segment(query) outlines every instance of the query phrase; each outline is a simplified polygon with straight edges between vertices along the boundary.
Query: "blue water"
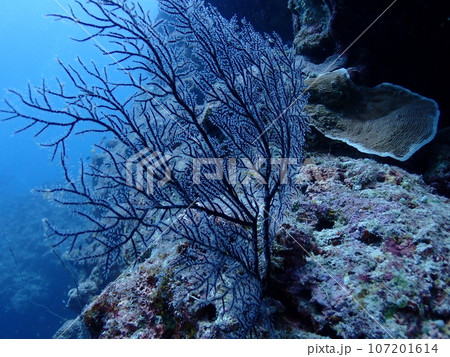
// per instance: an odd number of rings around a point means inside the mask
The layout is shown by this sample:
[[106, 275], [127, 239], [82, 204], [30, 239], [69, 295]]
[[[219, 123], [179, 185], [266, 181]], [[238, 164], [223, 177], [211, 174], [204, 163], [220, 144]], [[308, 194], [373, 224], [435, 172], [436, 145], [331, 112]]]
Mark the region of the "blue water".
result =
[[[0, 338], [50, 338], [65, 319], [74, 317], [75, 313], [66, 309], [65, 304], [67, 292], [73, 285], [73, 281], [56, 256], [51, 253], [45, 240], [41, 220], [47, 216], [62, 222], [65, 213], [29, 190], [51, 186], [62, 182], [62, 172], [58, 161], [50, 162], [51, 150], [39, 147], [32, 132], [10, 135], [21, 126], [19, 121], [0, 123], [0, 332]], [[7, 96], [6, 89], [10, 88], [26, 92], [28, 82], [39, 85], [44, 77], [48, 82], [63, 74], [56, 62], [56, 57], [72, 65], [78, 55], [86, 61], [94, 60], [99, 65], [106, 63], [106, 58], [100, 55], [92, 42], [82, 44], [71, 41], [71, 37], [82, 38], [85, 34], [80, 27], [69, 22], [57, 21], [44, 15], [52, 13], [63, 13], [61, 6], [65, 8], [70, 4], [75, 5], [72, 0], [0, 0], [0, 86], [3, 90], [0, 98]], [[77, 163], [80, 158], [88, 160], [94, 143], [100, 141], [101, 137], [90, 136], [71, 141], [70, 154], [73, 176], [78, 172]], [[144, 2], [156, 11], [156, 0]]]

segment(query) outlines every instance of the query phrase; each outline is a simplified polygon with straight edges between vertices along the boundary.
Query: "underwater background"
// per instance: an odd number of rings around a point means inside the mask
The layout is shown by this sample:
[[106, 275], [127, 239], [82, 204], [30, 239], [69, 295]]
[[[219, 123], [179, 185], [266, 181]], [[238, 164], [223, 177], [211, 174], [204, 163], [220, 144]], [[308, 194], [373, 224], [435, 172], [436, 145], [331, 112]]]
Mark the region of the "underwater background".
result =
[[[338, 277], [338, 281], [325, 280], [321, 271], [305, 263], [304, 253], [289, 245], [285, 236], [277, 236], [277, 252], [284, 260], [283, 272], [276, 272], [285, 297], [274, 296], [284, 303], [290, 299], [302, 308], [292, 316], [279, 318], [284, 332], [276, 337], [318, 337], [308, 332], [329, 337], [361, 337], [369, 329], [363, 317], [356, 317], [346, 330], [339, 314], [353, 315], [343, 302], [346, 298], [335, 284], [350, 282], [346, 270], [351, 268], [357, 297], [376, 312], [382, 299], [386, 300], [382, 316], [400, 336], [448, 336], [450, 329], [449, 301], [448, 266], [449, 213], [448, 110], [448, 88], [436, 86], [420, 91], [428, 73], [431, 81], [437, 81], [445, 55], [436, 59], [435, 66], [417, 68], [411, 75], [392, 75], [389, 68], [390, 60], [384, 58], [382, 75], [366, 78], [368, 88], [393, 78], [399, 84], [438, 102], [441, 112], [438, 138], [405, 162], [363, 154], [314, 130], [306, 140], [308, 154], [302, 172], [305, 193], [286, 214], [288, 230], [319, 256], [318, 260]], [[53, 251], [45, 238], [42, 220], [46, 218], [68, 228], [77, 224], [66, 209], [55, 205], [32, 190], [65, 184], [59, 159], [51, 160], [51, 149], [38, 147], [32, 131], [11, 135], [21, 127], [20, 121], [0, 121], [0, 338], [51, 338], [62, 325], [79, 314], [73, 292], [78, 275], [75, 268]], [[101, 68], [112, 60], [101, 55], [92, 42], [78, 43], [70, 39], [86, 36], [78, 25], [64, 21], [57, 21], [44, 15], [54, 13], [62, 14], [73, 0], [1, 0], [0, 5], [0, 84], [3, 98], [10, 88], [26, 93], [28, 83], [39, 85], [42, 80], [64, 75], [55, 58], [72, 65], [78, 56], [86, 61], [93, 60]], [[310, 51], [311, 38], [318, 38], [316, 20], [328, 21], [325, 15], [313, 11], [287, 10], [287, 1], [269, 2], [253, 0], [241, 6], [234, 1], [210, 0], [224, 16], [254, 17], [256, 30], [278, 31], [285, 43], [301, 48], [310, 60], [307, 69], [312, 78], [322, 70], [335, 49], [325, 40]], [[98, 154], [93, 149], [94, 144], [106, 141], [104, 135], [92, 133], [69, 139], [69, 174], [78, 176], [80, 158], [89, 163]], [[152, 280], [138, 271], [127, 282], [118, 282], [116, 295], [106, 297], [116, 305], [129, 298], [129, 286]], [[348, 55], [348, 76], [359, 85], [367, 68], [356, 68], [355, 63], [371, 55], [363, 47]], [[102, 331], [104, 337], [143, 337], [166, 336], [159, 331], [146, 331], [134, 336], [136, 330], [114, 329]], [[135, 322], [148, 311], [136, 311], [129, 305], [118, 318], [115, 311], [108, 311], [110, 321], [126, 324], [130, 316]], [[97, 277], [85, 272], [82, 280], [90, 299], [107, 281], [92, 283]], [[256, 10], [263, 3], [271, 3], [271, 11], [286, 11], [273, 21]], [[382, 53], [383, 41], [369, 34], [361, 43], [379, 42], [375, 49]], [[300, 35], [294, 40], [291, 21], [282, 20], [294, 13], [297, 17], [294, 28]], [[180, 252], [164, 245], [159, 249], [170, 258]], [[143, 2], [157, 16], [157, 0], [147, 0]], [[343, 43], [357, 36], [352, 31], [337, 39]], [[143, 265], [148, 271], [161, 269], [149, 261]], [[407, 294], [415, 289], [423, 294], [415, 300]], [[291, 1], [291, 4], [316, 4], [322, 1]], [[212, 321], [214, 313], [207, 310], [199, 313]], [[372, 8], [365, 13], [371, 20], [378, 12]], [[302, 216], [305, 232], [296, 230]], [[319, 106], [319, 102], [312, 91], [311, 104]], [[432, 312], [423, 313], [424, 306], [433, 306]], [[69, 337], [87, 337], [82, 333], [75, 332]], [[191, 332], [172, 337], [193, 337]], [[290, 282], [293, 277], [302, 283], [298, 286]], [[442, 54], [446, 52], [448, 42], [442, 45]], [[412, 266], [394, 261], [404, 259]], [[330, 299], [326, 289], [336, 293]], [[448, 27], [450, 16], [441, 27]], [[391, 62], [397, 66], [399, 61], [394, 57]], [[140, 301], [144, 304], [148, 301], [145, 295]], [[411, 60], [405, 67], [415, 67]], [[370, 273], [360, 267], [371, 267]], [[330, 103], [335, 99], [331, 92]], [[423, 288], [415, 279], [424, 283]], [[334, 69], [343, 63], [338, 61]]]
[[[0, 122], [0, 286], [0, 338], [50, 338], [65, 320], [77, 315], [66, 308], [67, 292], [74, 284], [71, 275], [66, 271], [45, 241], [42, 223], [43, 218], [52, 216], [60, 222], [67, 220], [66, 214], [31, 190], [63, 183], [63, 173], [58, 159], [51, 163], [51, 151], [38, 146], [31, 132], [26, 132], [16, 135], [11, 135], [20, 125], [16, 122]], [[79, 44], [70, 39], [84, 35], [79, 27], [49, 18], [44, 15], [64, 12], [59, 4], [67, 9], [71, 1], [1, 0], [0, 5], [0, 83], [3, 98], [8, 88], [27, 91], [27, 83], [40, 84], [43, 78], [50, 79], [62, 75], [62, 69], [57, 65], [56, 57], [70, 64], [77, 56], [101, 64], [106, 61], [91, 43]], [[70, 158], [87, 158], [91, 155], [92, 145], [101, 140], [102, 136], [81, 137], [71, 143]], [[156, 13], [156, 0], [148, 2]], [[75, 164], [72, 168], [75, 174], [78, 170]]]

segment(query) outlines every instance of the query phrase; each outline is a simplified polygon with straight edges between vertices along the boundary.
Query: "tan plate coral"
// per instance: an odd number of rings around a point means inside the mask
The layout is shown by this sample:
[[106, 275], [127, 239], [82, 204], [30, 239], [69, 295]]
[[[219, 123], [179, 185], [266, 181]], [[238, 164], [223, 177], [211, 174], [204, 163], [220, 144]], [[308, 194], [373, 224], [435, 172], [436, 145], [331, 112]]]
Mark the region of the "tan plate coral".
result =
[[384, 83], [372, 88], [354, 85], [346, 69], [340, 69], [307, 80], [310, 103], [306, 109], [311, 118], [312, 125], [329, 138], [340, 140], [356, 148], [361, 152], [391, 157], [401, 161], [407, 160], [418, 150], [433, 139], [436, 133], [440, 113], [436, 102], [412, 92], [400, 86]]

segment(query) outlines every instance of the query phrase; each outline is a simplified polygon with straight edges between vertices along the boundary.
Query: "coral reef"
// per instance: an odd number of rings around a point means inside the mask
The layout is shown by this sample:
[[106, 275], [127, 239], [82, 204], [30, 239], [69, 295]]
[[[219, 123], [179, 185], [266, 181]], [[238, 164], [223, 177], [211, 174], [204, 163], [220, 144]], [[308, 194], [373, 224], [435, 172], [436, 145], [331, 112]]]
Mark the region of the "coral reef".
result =
[[289, 0], [289, 7], [293, 13], [295, 38], [294, 43], [297, 52], [308, 57], [315, 63], [319, 63], [323, 61], [334, 53], [336, 46], [335, 42], [331, 35], [331, 23], [333, 16], [333, 10], [326, 0]]
[[189, 242], [177, 243], [174, 237], [167, 236], [152, 247], [150, 257], [133, 271], [129, 271], [112, 284], [97, 298], [92, 302], [84, 313], [82, 318], [92, 338], [212, 338], [227, 337], [233, 332], [238, 333], [238, 329], [242, 327], [240, 323], [232, 312], [219, 314], [219, 305], [223, 302], [215, 302], [205, 303], [201, 293], [190, 291], [189, 282], [194, 271], [185, 272], [182, 276], [176, 273], [180, 269], [186, 270], [178, 264], [181, 256], [187, 253], [186, 248]]
[[[435, 193], [448, 194], [448, 155], [445, 142], [436, 150], [439, 154], [424, 179], [397, 167], [370, 160], [310, 153], [297, 176], [287, 175], [287, 160], [303, 161], [308, 111], [316, 128], [327, 136], [343, 140], [363, 151], [404, 161], [435, 136], [440, 112], [435, 102], [387, 82], [374, 88], [353, 84], [352, 80], [364, 82], [363, 62], [348, 70], [342, 68], [356, 59], [333, 56], [348, 36], [335, 33], [344, 13], [344, 0], [289, 0], [289, 8], [295, 15], [295, 49], [311, 59], [303, 64], [278, 36], [259, 35], [247, 21], [227, 20], [201, 0], [161, 0], [164, 20], [154, 22], [143, 8], [125, 0], [91, 0], [79, 5], [82, 16], [56, 15], [95, 31], [81, 42], [97, 37], [108, 40], [116, 57], [127, 74], [121, 83], [111, 80], [107, 71], [79, 60], [78, 67], [60, 63], [72, 83], [67, 86], [57, 79], [56, 90], [45, 83], [25, 94], [12, 91], [19, 103], [7, 101], [6, 118], [26, 120], [20, 131], [36, 129], [36, 137], [60, 130], [48, 144], [61, 159], [67, 185], [44, 190], [45, 195], [78, 215], [70, 230], [43, 221], [55, 246], [68, 251], [66, 258], [79, 268], [79, 283], [69, 291], [67, 306], [74, 311], [84, 307], [79, 319], [67, 321], [54, 336], [58, 338], [403, 338], [448, 338], [450, 334], [450, 208], [449, 200]], [[98, 144], [90, 166], [82, 162], [79, 179], [70, 176], [66, 143], [77, 130], [82, 134], [103, 132], [109, 138]], [[281, 9], [281, 2], [251, 0], [245, 10], [257, 3], [254, 17], [264, 22], [270, 9]], [[26, 294], [39, 295], [39, 291], [23, 289], [14, 299], [22, 306]], [[303, 74], [308, 76], [310, 105], [304, 95]], [[121, 89], [135, 91], [124, 100]], [[217, 2], [231, 10], [235, 2]], [[222, 179], [212, 179], [215, 165]], [[239, 156], [240, 173], [232, 172]]]
[[[273, 247], [273, 270], [272, 285], [263, 303], [260, 316], [254, 323], [253, 337], [304, 338], [448, 338], [450, 334], [450, 266], [447, 258], [450, 250], [450, 201], [440, 196], [434, 195], [419, 176], [411, 174], [397, 167], [377, 163], [371, 160], [324, 156], [312, 156], [307, 158], [297, 179], [304, 193], [294, 198], [291, 207], [278, 231]], [[95, 301], [84, 315], [84, 320], [93, 337], [107, 338], [140, 337], [212, 338], [224, 336], [224, 332], [238, 327], [231, 316], [217, 314], [217, 302], [204, 305], [197, 295], [187, 293], [185, 282], [189, 274], [180, 280], [171, 268], [186, 251], [186, 243], [176, 243], [169, 236], [153, 247], [151, 255], [147, 260], [113, 284]]]
[[[384, 82], [393, 83], [437, 101], [443, 115], [440, 127], [444, 128], [450, 124], [450, 110], [446, 85], [450, 82], [449, 73], [443, 70], [450, 61], [450, 44], [448, 37], [450, 24], [446, 4], [441, 1], [412, 0], [407, 2], [384, 0], [365, 2], [358, 0], [290, 0], [290, 7], [294, 13], [295, 31], [299, 34], [294, 42], [299, 54], [310, 56], [310, 60], [320, 63], [333, 54], [345, 52], [346, 62], [345, 67], [354, 69], [358, 76], [359, 84], [372, 87]], [[324, 48], [323, 43], [327, 44]]]
[[56, 332], [53, 336], [53, 338], [58, 339], [87, 339], [91, 337], [87, 328], [82, 320], [78, 318], [78, 319], [66, 321]]
[[305, 264], [301, 264], [296, 268], [291, 265], [289, 271], [279, 273], [283, 295], [281, 299], [295, 306], [297, 316], [308, 317], [310, 331], [332, 337], [355, 338], [379, 338], [384, 337], [407, 338], [449, 338], [450, 301], [449, 278], [450, 269], [447, 257], [450, 249], [450, 207], [447, 199], [432, 194], [421, 178], [393, 166], [379, 164], [371, 160], [355, 160], [343, 157], [312, 157], [303, 167], [298, 180], [304, 185], [305, 195], [298, 198], [286, 223], [310, 238], [317, 245]]

